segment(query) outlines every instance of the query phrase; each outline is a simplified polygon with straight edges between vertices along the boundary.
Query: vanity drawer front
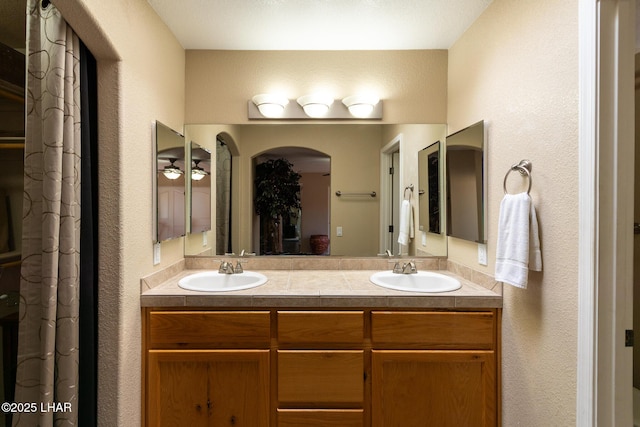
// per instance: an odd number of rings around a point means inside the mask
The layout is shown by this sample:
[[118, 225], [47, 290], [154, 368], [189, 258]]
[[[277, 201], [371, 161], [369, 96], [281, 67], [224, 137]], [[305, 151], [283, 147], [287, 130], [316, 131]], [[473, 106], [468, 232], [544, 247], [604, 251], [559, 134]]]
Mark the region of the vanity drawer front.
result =
[[312, 351], [298, 351], [279, 350], [277, 354], [278, 378], [278, 399], [281, 405], [285, 404], [356, 404], [360, 408], [364, 397], [364, 351], [360, 350], [348, 351]]
[[238, 311], [220, 312], [198, 311], [155, 311], [150, 313], [149, 322], [149, 343], [151, 347], [174, 348], [194, 347], [231, 348], [269, 348], [270, 342], [270, 311]]
[[377, 311], [372, 313], [372, 343], [374, 348], [407, 349], [493, 349], [495, 341], [495, 317], [493, 312], [395, 312]]
[[278, 341], [280, 345], [300, 345], [307, 346], [314, 345], [318, 346], [347, 345], [362, 347], [364, 336], [364, 311], [278, 311], [277, 315], [278, 323]]
[[277, 427], [364, 427], [363, 413], [363, 409], [345, 409], [341, 410], [309, 409], [296, 410], [290, 409], [278, 409], [278, 418]]

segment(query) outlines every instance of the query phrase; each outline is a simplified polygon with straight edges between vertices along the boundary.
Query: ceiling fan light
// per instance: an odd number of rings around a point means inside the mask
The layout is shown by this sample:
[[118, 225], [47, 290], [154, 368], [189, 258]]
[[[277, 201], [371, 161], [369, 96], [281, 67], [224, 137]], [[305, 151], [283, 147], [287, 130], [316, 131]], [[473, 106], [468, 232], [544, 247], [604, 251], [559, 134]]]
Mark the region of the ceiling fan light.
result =
[[172, 165], [170, 166], [165, 166], [163, 173], [165, 177], [171, 180], [174, 180], [180, 178], [180, 177], [183, 173], [184, 172], [177, 167]]
[[191, 179], [197, 181], [201, 180], [208, 175], [209, 175], [209, 172], [205, 171], [204, 169], [200, 167], [196, 164], [192, 169], [191, 175]]

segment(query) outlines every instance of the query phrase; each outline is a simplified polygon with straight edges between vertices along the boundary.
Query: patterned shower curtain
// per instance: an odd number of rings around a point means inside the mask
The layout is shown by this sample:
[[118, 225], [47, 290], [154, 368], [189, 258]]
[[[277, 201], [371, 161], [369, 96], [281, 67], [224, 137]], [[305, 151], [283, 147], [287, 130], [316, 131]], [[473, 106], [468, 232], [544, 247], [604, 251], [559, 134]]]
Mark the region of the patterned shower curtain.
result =
[[13, 426], [77, 426], [79, 274], [80, 214], [80, 139], [79, 40], [54, 6], [47, 1], [27, 0], [27, 37], [28, 61], [23, 222], [23, 248], [17, 378], [16, 383], [16, 401], [31, 405], [34, 410], [14, 413]]

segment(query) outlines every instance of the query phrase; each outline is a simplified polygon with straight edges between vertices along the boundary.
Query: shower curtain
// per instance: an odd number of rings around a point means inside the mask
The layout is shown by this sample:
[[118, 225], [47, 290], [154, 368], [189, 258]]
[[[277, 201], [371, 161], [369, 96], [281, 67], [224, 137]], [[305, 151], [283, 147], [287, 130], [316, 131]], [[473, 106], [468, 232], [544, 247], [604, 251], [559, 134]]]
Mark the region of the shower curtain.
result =
[[23, 216], [23, 258], [21, 278], [21, 292], [16, 401], [36, 405], [28, 410], [14, 413], [13, 426], [77, 426], [78, 372], [79, 254], [80, 238], [80, 140], [79, 39], [67, 25], [54, 6], [47, 1], [29, 0], [27, 6], [27, 39], [28, 57], [27, 96], [27, 118], [25, 148], [25, 170]]

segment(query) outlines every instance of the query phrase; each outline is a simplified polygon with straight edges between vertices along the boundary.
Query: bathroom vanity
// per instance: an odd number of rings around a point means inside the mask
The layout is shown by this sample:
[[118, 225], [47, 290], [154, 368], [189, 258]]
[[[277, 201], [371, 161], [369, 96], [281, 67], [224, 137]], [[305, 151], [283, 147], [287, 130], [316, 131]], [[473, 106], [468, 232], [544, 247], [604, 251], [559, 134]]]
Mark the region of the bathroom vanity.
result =
[[379, 288], [366, 281], [372, 271], [274, 271], [265, 273], [271, 280], [261, 288], [230, 293], [207, 294], [179, 289], [175, 284], [183, 272], [142, 293], [143, 341], [143, 426], [179, 425], [198, 426], [342, 426], [500, 426], [500, 322], [502, 299], [498, 293], [463, 279], [463, 287], [457, 291], [426, 296]]

